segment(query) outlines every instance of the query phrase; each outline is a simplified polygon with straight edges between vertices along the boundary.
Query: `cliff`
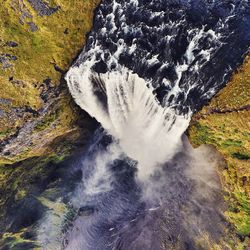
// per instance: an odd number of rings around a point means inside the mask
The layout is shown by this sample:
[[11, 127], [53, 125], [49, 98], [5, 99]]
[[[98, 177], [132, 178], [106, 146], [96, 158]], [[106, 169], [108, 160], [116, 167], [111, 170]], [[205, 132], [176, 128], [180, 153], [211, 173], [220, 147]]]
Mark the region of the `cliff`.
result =
[[[38, 221], [46, 209], [51, 209], [50, 202], [55, 202], [62, 194], [66, 182], [69, 186], [68, 193], [80, 177], [71, 174], [68, 164], [61, 165], [61, 161], [75, 149], [84, 146], [97, 124], [76, 106], [70, 96], [63, 78], [64, 74], [85, 43], [85, 35], [91, 28], [94, 8], [101, 0], [87, 0], [83, 1], [73, 0], [66, 1], [60, 0], [2, 0], [0, 10], [0, 188], [0, 247], [7, 246], [12, 249], [28, 249], [36, 247], [36, 240], [32, 233]], [[243, 243], [238, 243], [243, 246], [248, 244], [250, 232], [250, 132], [250, 58], [248, 57], [243, 65], [235, 74], [227, 86], [216, 95], [210, 103], [194, 116], [188, 131], [189, 137], [193, 145], [209, 144], [214, 145], [224, 157], [227, 164], [219, 167], [219, 171], [225, 193], [225, 198], [229, 205], [226, 217], [238, 234]], [[62, 201], [58, 206], [64, 206]]]
[[[36, 223], [47, 210], [51, 208], [46, 201], [52, 201], [53, 205], [61, 195], [67, 183], [70, 187], [77, 181], [77, 176], [71, 175], [70, 166], [58, 164], [73, 151], [84, 147], [97, 124], [75, 105], [67, 89], [63, 76], [76, 56], [80, 51], [85, 41], [85, 35], [91, 28], [94, 9], [100, 0], [87, 0], [83, 1], [73, 0], [68, 1], [58, 0], [47, 1], [39, 0], [3, 0], [0, 7], [0, 249], [32, 249], [37, 247], [37, 240], [34, 234]], [[60, 203], [57, 207], [64, 206]]]
[[[7, 0], [1, 1], [0, 14], [0, 81], [1, 85], [0, 98], [0, 164], [8, 164], [36, 156], [47, 155], [54, 152], [51, 146], [62, 137], [72, 138], [73, 143], [80, 135], [79, 126], [76, 126], [79, 111], [72, 101], [62, 77], [69, 66], [82, 48], [85, 41], [85, 35], [91, 29], [93, 14], [93, 10], [100, 0], [88, 1], [81, 1], [73, 0], [69, 1], [55, 0], [51, 1], [35, 0]], [[85, 123], [87, 124], [89, 120], [86, 116]]]
[[250, 132], [250, 56], [245, 59], [243, 66], [239, 68], [225, 88], [220, 91], [212, 100], [209, 104], [193, 117], [191, 124], [188, 131], [190, 140], [194, 146], [198, 146], [202, 144], [207, 144], [214, 145], [219, 152], [223, 155], [226, 161], [226, 166], [219, 166], [219, 172], [225, 194], [225, 200], [228, 201], [228, 209], [225, 214], [228, 221], [232, 223], [233, 227], [235, 228], [241, 239], [246, 239], [250, 234]]

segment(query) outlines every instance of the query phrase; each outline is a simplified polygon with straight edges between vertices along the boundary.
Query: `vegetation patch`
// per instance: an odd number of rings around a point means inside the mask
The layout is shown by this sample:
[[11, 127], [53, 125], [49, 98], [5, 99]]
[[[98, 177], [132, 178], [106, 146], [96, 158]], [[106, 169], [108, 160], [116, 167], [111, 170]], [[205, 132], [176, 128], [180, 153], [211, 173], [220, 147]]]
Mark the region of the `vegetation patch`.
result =
[[[197, 114], [193, 117], [188, 133], [191, 143], [195, 146], [203, 144], [213, 144], [224, 157], [227, 163], [226, 167], [220, 167], [220, 173], [223, 187], [226, 192], [225, 198], [228, 204], [228, 209], [225, 214], [226, 217], [234, 229], [234, 237], [231, 231], [228, 242], [234, 239], [231, 245], [231, 249], [244, 249], [249, 244], [250, 228], [250, 136], [249, 132], [250, 128], [250, 112], [249, 108], [250, 102], [250, 58], [247, 57], [244, 64], [234, 75], [228, 85], [217, 94], [212, 100], [209, 105], [205, 107]], [[234, 246], [236, 240], [238, 247]], [[237, 234], [239, 238], [235, 238]], [[231, 112], [224, 112], [225, 110]]]
[[249, 153], [239, 152], [235, 152], [237, 153], [233, 153], [232, 156], [240, 160], [250, 160], [250, 154]]
[[[0, 113], [0, 142], [8, 139], [9, 135], [13, 135], [28, 122], [37, 119], [27, 110], [32, 110], [39, 113], [46, 105], [47, 100], [44, 96], [53, 92], [62, 82], [62, 73], [66, 72], [73, 60], [81, 50], [85, 42], [85, 34], [90, 31], [92, 25], [93, 11], [101, 0], [73, 0], [67, 1], [61, 0], [41, 1], [42, 4], [36, 6], [33, 1], [27, 0], [7, 0], [1, 2], [0, 13], [0, 83], [1, 87], [0, 100], [9, 100], [10, 104], [0, 102], [0, 108], [4, 111]], [[39, 122], [35, 129], [39, 132], [46, 129], [53, 121], [56, 117], [48, 114], [44, 116], [44, 121]], [[70, 116], [72, 110], [66, 109], [63, 111]], [[50, 84], [45, 83], [45, 79], [50, 79]], [[60, 134], [60, 131], [56, 132], [56, 127], [54, 130], [56, 134]], [[3, 59], [3, 55], [11, 55]], [[49, 96], [50, 100], [54, 96]], [[50, 109], [48, 113], [52, 113]]]

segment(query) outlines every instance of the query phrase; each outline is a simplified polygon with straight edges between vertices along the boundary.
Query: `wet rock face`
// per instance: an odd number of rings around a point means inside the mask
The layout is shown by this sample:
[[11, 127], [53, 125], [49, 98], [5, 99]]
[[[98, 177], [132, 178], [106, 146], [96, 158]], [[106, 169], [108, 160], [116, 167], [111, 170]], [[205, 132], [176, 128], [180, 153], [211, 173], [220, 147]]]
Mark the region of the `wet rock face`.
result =
[[[0, 249], [32, 249], [38, 245], [36, 230], [47, 211], [51, 211], [55, 208], [49, 206], [57, 203], [58, 199], [62, 199], [59, 203], [62, 207], [66, 206], [68, 200], [67, 196], [81, 179], [79, 174], [71, 163], [74, 161], [74, 157], [80, 157], [76, 151], [71, 158], [60, 164], [55, 157], [43, 158], [35, 158], [14, 164], [5, 168], [1, 169], [0, 179], [1, 183], [0, 188], [1, 201], [0, 208]], [[79, 149], [86, 145], [79, 143], [78, 145]], [[60, 213], [58, 216], [62, 216]], [[54, 212], [57, 213], [56, 209]]]

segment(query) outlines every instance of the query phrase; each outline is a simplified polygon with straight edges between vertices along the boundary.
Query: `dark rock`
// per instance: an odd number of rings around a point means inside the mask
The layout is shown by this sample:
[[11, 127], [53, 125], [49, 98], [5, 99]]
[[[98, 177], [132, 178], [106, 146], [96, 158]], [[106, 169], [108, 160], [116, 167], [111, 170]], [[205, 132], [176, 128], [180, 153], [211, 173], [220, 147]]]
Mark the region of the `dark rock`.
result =
[[35, 237], [34, 233], [32, 232], [27, 232], [29, 231], [25, 232], [22, 234], [22, 238], [27, 239], [34, 239]]
[[7, 46], [12, 47], [17, 47], [18, 45], [19, 44], [13, 41], [8, 41], [6, 44]]
[[185, 242], [184, 245], [184, 249], [187, 250], [195, 250], [195, 247], [194, 247], [192, 242]]
[[29, 26], [31, 32], [35, 32], [39, 29], [38, 28], [35, 23], [31, 22], [27, 22], [27, 23]]
[[33, 249], [37, 246], [33, 243], [29, 242], [22, 242], [24, 243], [20, 243], [11, 248], [13, 250], [22, 250], [27, 249], [25, 250], [32, 249]]
[[6, 157], [7, 156], [11, 154], [11, 152], [9, 151], [7, 151], [3, 153]]
[[14, 204], [9, 208], [8, 213], [10, 217], [8, 218], [12, 218], [12, 222], [10, 224], [10, 231], [15, 232], [16, 232], [22, 229], [30, 226], [37, 222], [40, 218], [41, 219], [46, 209], [45, 208], [35, 197], [30, 196], [28, 197], [27, 197], [23, 200]]
[[64, 74], [67, 72], [62, 69], [56, 64], [54, 64], [54, 68], [56, 71], [62, 73], [60, 74]]
[[49, 88], [51, 87], [51, 79], [49, 77], [45, 79], [44, 78], [43, 83], [45, 83], [46, 87]]
[[28, 1], [34, 10], [37, 11], [40, 16], [49, 16], [51, 15], [60, 9], [60, 7], [59, 6], [55, 7], [51, 7], [45, 2], [41, 0], [28, 0]]
[[35, 117], [38, 117], [39, 116], [39, 112], [38, 112], [30, 107], [29, 106], [25, 106], [25, 110], [23, 111], [30, 113]]
[[6, 57], [10, 60], [14, 61], [18, 59], [17, 58], [15, 55], [6, 54]]
[[95, 208], [93, 207], [88, 206], [84, 207], [81, 207], [78, 211], [78, 215], [81, 216], [88, 216], [92, 215], [95, 211]]
[[65, 35], [69, 34], [69, 29], [67, 27], [64, 31], [64, 34], [67, 34]]
[[60, 91], [60, 89], [54, 86], [53, 85], [51, 80], [48, 76], [47, 78], [43, 80], [43, 84], [41, 86], [40, 84], [40, 89], [41, 93], [40, 95], [41, 99], [45, 102], [43, 103], [47, 103], [51, 98], [56, 97], [59, 95]]
[[46, 92], [42, 92], [40, 95], [40, 96], [44, 103], [47, 103], [49, 99], [49, 94]]

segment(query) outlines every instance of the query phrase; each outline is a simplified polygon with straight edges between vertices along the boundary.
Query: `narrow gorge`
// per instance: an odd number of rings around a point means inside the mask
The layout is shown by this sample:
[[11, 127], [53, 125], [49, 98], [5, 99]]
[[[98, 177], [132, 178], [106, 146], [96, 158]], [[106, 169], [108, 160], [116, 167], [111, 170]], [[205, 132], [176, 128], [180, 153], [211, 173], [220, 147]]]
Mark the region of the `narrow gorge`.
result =
[[[1, 193], [10, 192], [10, 197], [3, 198], [0, 227], [1, 231], [0, 249], [23, 249], [116, 250], [205, 249], [248, 249], [250, 232], [249, 193], [249, 61], [248, 56], [250, 45], [250, 1], [146, 0], [103, 0], [95, 9], [92, 29], [87, 35], [84, 47], [69, 68], [65, 66], [63, 70], [54, 62], [53, 67], [62, 77], [60, 86], [54, 86], [49, 77], [44, 83], [43, 93], [44, 109], [33, 106], [32, 112], [37, 112], [34, 119], [3, 140], [2, 151], [4, 156], [1, 171], [7, 184], [1, 188]], [[14, 159], [23, 146], [30, 147], [27, 155], [22, 152], [19, 160]], [[20, 181], [17, 175], [30, 170], [30, 177]], [[49, 14], [60, 11], [60, 7], [51, 7]], [[25, 135], [28, 130], [32, 135], [33, 144]], [[50, 141], [53, 131], [59, 134]], [[66, 101], [71, 94], [74, 100]], [[38, 142], [44, 143], [42, 151]]]

